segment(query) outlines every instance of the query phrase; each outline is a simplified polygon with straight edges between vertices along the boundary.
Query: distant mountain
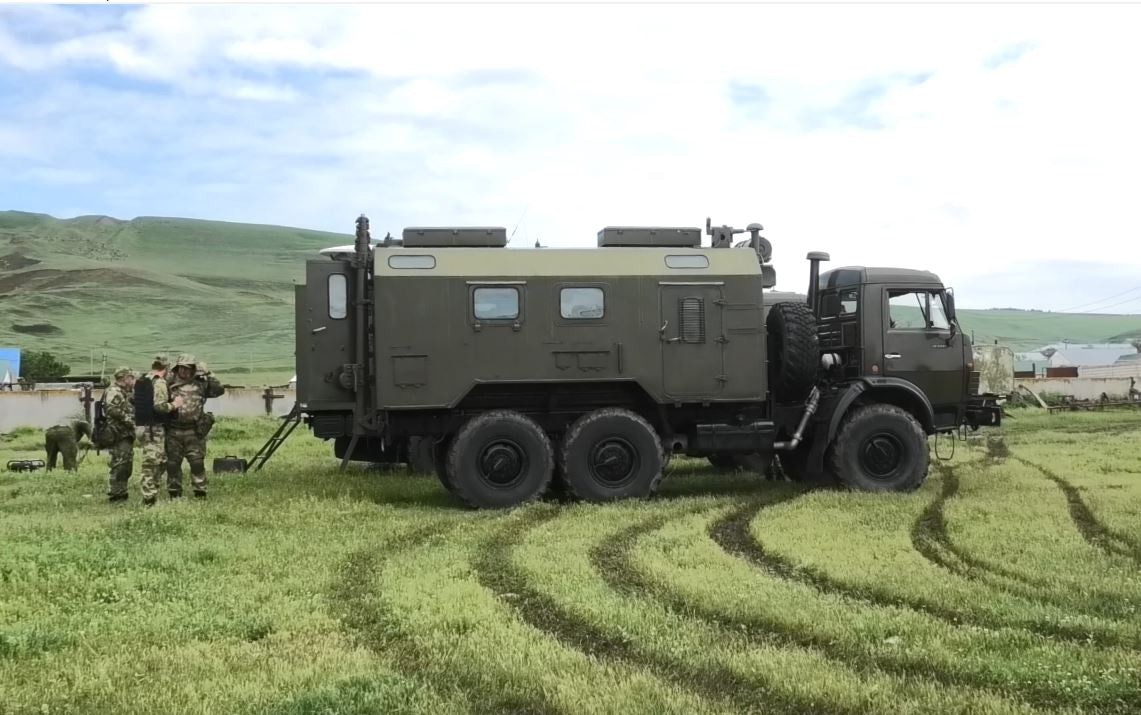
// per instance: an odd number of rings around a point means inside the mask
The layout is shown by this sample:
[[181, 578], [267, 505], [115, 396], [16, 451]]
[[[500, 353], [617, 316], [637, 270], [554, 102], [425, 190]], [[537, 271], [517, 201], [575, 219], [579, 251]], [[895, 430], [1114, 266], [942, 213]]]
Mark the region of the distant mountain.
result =
[[[9, 211], [0, 213], [0, 345], [55, 352], [71, 363], [74, 373], [100, 368], [105, 353], [109, 368], [124, 362], [142, 370], [156, 351], [192, 351], [219, 371], [250, 370], [286, 380], [293, 372], [293, 283], [304, 280], [304, 261], [323, 247], [351, 243], [353, 236], [286, 227], [145, 216], [126, 221], [105, 216], [84, 216], [63, 220], [40, 214]], [[997, 342], [1021, 351], [1059, 342], [1081, 343], [1124, 342], [1141, 337], [1141, 315], [1064, 314], [1025, 310], [960, 310], [960, 322], [979, 344]]]
[[193, 351], [217, 369], [238, 368], [292, 375], [293, 367], [293, 284], [304, 280], [304, 261], [321, 248], [351, 242], [352, 236], [284, 227], [160, 217], [141, 217], [126, 221], [104, 216], [85, 216], [62, 220], [47, 215], [0, 211], [0, 346], [53, 351], [65, 358], [77, 373], [100, 368], [105, 353], [110, 369], [123, 362], [142, 370], [156, 351]]

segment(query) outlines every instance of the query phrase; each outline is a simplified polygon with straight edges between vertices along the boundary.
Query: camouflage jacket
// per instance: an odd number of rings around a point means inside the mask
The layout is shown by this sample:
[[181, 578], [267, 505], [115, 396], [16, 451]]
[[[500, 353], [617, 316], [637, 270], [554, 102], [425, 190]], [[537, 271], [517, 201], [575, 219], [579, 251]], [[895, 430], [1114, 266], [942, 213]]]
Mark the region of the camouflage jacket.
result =
[[119, 384], [112, 384], [107, 389], [104, 396], [104, 413], [112, 427], [120, 432], [129, 432], [134, 430], [134, 418], [133, 395], [129, 394]]
[[217, 397], [224, 393], [224, 389], [220, 382], [211, 375], [206, 376], [196, 376], [186, 381], [181, 380], [176, 377], [169, 384], [170, 400], [180, 395], [183, 399], [183, 405], [178, 409], [178, 413], [174, 421], [174, 426], [186, 428], [195, 426], [199, 417], [203, 414], [206, 399], [210, 397]]
[[167, 380], [152, 372], [144, 378], [151, 381], [153, 385], [154, 405], [154, 411], [159, 414], [168, 414], [174, 411], [174, 407], [171, 403], [172, 397], [169, 393], [169, 389]]

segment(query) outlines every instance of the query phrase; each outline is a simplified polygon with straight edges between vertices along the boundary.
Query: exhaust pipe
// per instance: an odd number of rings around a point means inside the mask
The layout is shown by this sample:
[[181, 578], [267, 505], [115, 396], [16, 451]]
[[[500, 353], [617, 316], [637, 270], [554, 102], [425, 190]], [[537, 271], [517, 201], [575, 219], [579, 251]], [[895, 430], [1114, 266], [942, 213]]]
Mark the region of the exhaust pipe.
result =
[[820, 392], [818, 387], [814, 387], [807, 400], [804, 413], [791, 440], [782, 442], [776, 442], [773, 446], [774, 450], [787, 451], [795, 450], [801, 442], [803, 438], [803, 434], [809, 420], [817, 409], [820, 398]]
[[819, 288], [820, 261], [830, 261], [830, 255], [825, 252], [811, 252], [807, 254], [807, 258], [810, 262], [810, 275], [807, 300], [807, 304], [815, 311], [817, 307], [817, 295]]

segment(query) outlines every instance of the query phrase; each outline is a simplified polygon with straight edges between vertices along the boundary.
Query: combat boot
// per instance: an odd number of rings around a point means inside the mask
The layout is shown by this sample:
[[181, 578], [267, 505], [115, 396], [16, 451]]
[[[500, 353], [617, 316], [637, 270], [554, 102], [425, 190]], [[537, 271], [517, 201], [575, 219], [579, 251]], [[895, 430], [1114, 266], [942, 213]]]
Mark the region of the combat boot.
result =
[[181, 489], [169, 489], [168, 492], [170, 499], [179, 499], [182, 497], [182, 493]]
[[198, 499], [203, 499], [207, 498], [207, 492], [203, 490], [194, 490], [194, 497]]
[[110, 503], [124, 502], [128, 500], [128, 494], [116, 494], [107, 496]]

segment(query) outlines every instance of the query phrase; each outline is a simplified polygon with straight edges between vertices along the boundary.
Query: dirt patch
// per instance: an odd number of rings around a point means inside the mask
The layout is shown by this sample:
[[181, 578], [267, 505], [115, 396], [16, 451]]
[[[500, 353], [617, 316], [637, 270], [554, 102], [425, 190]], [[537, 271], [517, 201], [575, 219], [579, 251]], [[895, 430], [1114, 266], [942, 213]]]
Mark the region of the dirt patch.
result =
[[12, 330], [19, 333], [44, 336], [49, 335], [58, 335], [63, 333], [62, 329], [50, 324], [37, 323], [29, 325], [20, 325], [14, 324], [10, 326]]
[[152, 285], [161, 286], [159, 282], [150, 280], [121, 270], [100, 268], [95, 269], [60, 270], [56, 269], [41, 269], [0, 276], [0, 294], [18, 291], [38, 291], [68, 289], [86, 285], [109, 286], [119, 287]]
[[11, 271], [23, 269], [40, 263], [42, 261], [25, 256], [18, 252], [14, 252], [0, 258], [0, 270]]

